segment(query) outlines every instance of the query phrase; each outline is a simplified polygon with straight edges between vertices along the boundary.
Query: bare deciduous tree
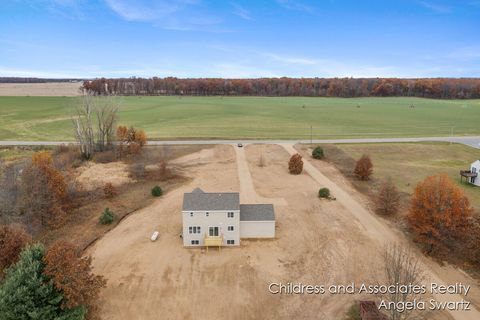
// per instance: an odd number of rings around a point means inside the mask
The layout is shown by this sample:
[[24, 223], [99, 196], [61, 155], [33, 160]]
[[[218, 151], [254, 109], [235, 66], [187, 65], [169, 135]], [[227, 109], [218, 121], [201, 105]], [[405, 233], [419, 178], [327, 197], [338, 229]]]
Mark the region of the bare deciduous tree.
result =
[[[420, 286], [425, 277], [424, 273], [421, 269], [419, 260], [415, 256], [411, 250], [399, 244], [391, 244], [385, 246], [383, 254], [385, 277], [386, 275], [386, 284], [391, 285], [416, 285]], [[399, 292], [400, 290], [393, 292], [382, 297], [382, 298], [396, 304], [412, 301], [420, 295], [411, 291]], [[414, 310], [406, 310], [401, 312], [395, 308], [390, 309], [392, 310], [388, 310], [390, 319], [393, 320], [423, 319], [424, 313], [420, 314]]]
[[74, 129], [75, 137], [79, 146], [82, 157], [86, 159], [90, 159], [92, 157], [94, 149], [93, 109], [93, 103], [91, 95], [84, 95], [82, 103], [75, 106], [75, 113], [72, 119], [74, 125]]
[[82, 103], [75, 106], [75, 113], [72, 119], [74, 126], [75, 136], [82, 155], [86, 159], [91, 159], [96, 147], [102, 152], [112, 145], [116, 124], [119, 102], [110, 96], [95, 96], [91, 94], [83, 95]]
[[9, 216], [15, 214], [17, 211], [17, 204], [19, 196], [19, 173], [21, 169], [21, 164], [2, 164], [0, 161], [0, 214], [4, 219], [7, 215]]
[[119, 103], [111, 96], [105, 96], [101, 97], [95, 97], [96, 102], [95, 104], [94, 111], [96, 115], [97, 121], [97, 145], [100, 150], [103, 151], [107, 149], [112, 145], [114, 138], [116, 126], [118, 107], [119, 109]]
[[376, 207], [376, 213], [384, 215], [389, 215], [397, 213], [399, 209], [400, 203], [400, 196], [398, 190], [393, 182], [390, 178], [383, 182], [377, 195], [375, 203]]

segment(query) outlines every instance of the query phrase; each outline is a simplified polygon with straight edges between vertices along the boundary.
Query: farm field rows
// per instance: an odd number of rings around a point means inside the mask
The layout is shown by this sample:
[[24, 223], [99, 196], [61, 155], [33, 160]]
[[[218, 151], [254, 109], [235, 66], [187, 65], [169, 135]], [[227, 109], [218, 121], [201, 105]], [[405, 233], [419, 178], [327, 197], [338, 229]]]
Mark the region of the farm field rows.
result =
[[[438, 100], [414, 98], [322, 98], [296, 97], [188, 97], [169, 96], [165, 97], [121, 97], [120, 124], [132, 125], [144, 129], [150, 139], [224, 138], [269, 139], [310, 139], [389, 137], [438, 136], [461, 135], [480, 135], [480, 128], [477, 121], [480, 117], [480, 100]], [[0, 97], [0, 140], [73, 140], [70, 116], [74, 106], [80, 101], [78, 97]]]

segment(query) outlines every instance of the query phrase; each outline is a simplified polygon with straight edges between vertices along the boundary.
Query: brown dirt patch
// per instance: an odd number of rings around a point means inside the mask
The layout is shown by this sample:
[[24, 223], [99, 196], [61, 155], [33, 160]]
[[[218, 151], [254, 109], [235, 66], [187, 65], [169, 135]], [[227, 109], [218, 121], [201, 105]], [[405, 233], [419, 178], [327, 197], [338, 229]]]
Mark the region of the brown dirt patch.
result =
[[82, 85], [82, 82], [53, 82], [51, 83], [0, 83], [0, 96], [77, 96], [81, 94], [79, 90]]
[[[215, 146], [209, 153], [201, 152], [184, 159], [186, 164], [184, 171], [192, 180], [130, 216], [96, 243], [88, 252], [94, 259], [94, 271], [108, 278], [108, 286], [102, 293], [102, 318], [110, 319], [220, 319], [340, 319], [353, 300], [362, 297], [347, 295], [273, 295], [267, 292], [270, 282], [318, 284], [347, 284], [353, 282], [371, 282], [377, 280], [381, 266], [380, 245], [365, 235], [363, 227], [356, 222], [346, 208], [337, 201], [322, 201], [317, 198], [318, 183], [307, 174], [292, 177], [287, 170], [288, 154], [282, 147], [273, 145], [261, 146], [246, 146], [245, 153], [255, 190], [260, 197], [286, 200], [284, 205], [276, 205], [277, 238], [269, 240], [243, 240], [240, 248], [226, 248], [221, 251], [183, 248], [181, 238], [181, 209], [183, 194], [198, 186], [207, 191], [240, 191], [240, 185], [235, 152], [231, 146]], [[266, 167], [256, 165], [262, 148], [266, 159]], [[155, 229], [161, 233], [157, 242], [150, 242], [149, 237]], [[440, 314], [430, 319], [449, 319]]]
[[101, 188], [107, 183], [111, 183], [115, 186], [121, 186], [121, 185], [135, 182], [129, 175], [128, 164], [123, 162], [99, 163], [88, 162], [88, 163], [78, 168], [78, 174], [77, 181], [83, 189], [89, 191]]

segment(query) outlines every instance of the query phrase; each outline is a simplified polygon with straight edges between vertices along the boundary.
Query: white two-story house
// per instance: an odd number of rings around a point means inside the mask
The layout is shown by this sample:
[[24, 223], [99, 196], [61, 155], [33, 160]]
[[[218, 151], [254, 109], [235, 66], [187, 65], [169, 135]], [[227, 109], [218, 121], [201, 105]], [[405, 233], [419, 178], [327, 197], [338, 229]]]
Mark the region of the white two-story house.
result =
[[275, 238], [275, 217], [273, 205], [269, 204], [251, 204], [241, 205], [239, 193], [208, 193], [198, 188], [189, 193], [185, 193], [184, 197], [182, 210], [183, 230], [183, 240], [184, 246], [192, 247], [195, 246], [203, 246], [207, 247], [214, 246], [239, 246], [241, 238]]

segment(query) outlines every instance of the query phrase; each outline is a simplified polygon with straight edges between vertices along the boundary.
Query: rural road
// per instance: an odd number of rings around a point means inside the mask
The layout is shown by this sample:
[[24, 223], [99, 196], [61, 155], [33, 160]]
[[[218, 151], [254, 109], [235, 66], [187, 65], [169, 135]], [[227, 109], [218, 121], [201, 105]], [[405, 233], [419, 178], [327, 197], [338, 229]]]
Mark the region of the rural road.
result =
[[[210, 145], [239, 143], [276, 144], [280, 144], [313, 143], [320, 144], [355, 143], [380, 143], [423, 142], [448, 142], [464, 144], [465, 145], [476, 148], [480, 148], [480, 136], [465, 136], [461, 137], [424, 137], [402, 138], [367, 138], [345, 139], [295, 140], [246, 140], [242, 139], [232, 140], [164, 140], [166, 141], [154, 140], [148, 141], [148, 145], [190, 145], [194, 144], [201, 145]], [[0, 146], [48, 146], [72, 143], [72, 141], [0, 141]]]
[[[343, 205], [352, 215], [356, 220], [361, 228], [373, 241], [377, 241], [382, 246], [386, 243], [403, 243], [405, 240], [395, 233], [387, 226], [379, 220], [376, 216], [372, 214], [349, 194], [345, 191], [337, 184], [328, 178], [306, 159], [304, 157], [304, 169], [320, 186], [329, 188], [339, 203]], [[476, 320], [480, 319], [480, 312], [472, 306], [470, 311], [447, 310], [455, 320]], [[421, 262], [424, 271], [430, 283], [436, 283], [439, 285], [447, 285], [439, 275], [429, 268], [427, 264]], [[457, 294], [432, 294], [436, 301], [445, 303], [456, 301], [461, 301], [464, 297]], [[292, 144], [283, 144], [284, 149], [291, 155], [298, 153]], [[422, 261], [421, 255], [419, 260]], [[426, 283], [427, 287], [430, 285]]]

